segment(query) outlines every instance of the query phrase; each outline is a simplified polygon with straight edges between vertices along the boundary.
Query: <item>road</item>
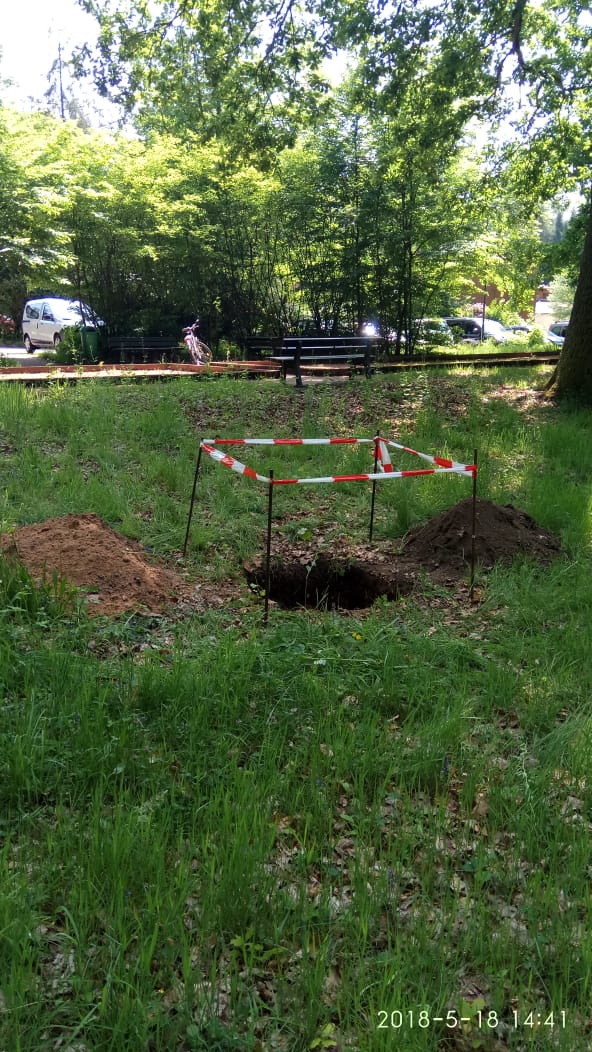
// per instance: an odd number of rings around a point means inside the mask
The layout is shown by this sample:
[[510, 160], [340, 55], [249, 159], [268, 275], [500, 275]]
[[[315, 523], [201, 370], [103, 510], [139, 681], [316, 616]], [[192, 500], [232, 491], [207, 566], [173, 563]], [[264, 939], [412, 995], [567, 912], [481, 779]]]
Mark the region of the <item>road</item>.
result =
[[16, 344], [0, 344], [0, 358], [5, 358], [10, 366], [15, 367], [22, 365], [26, 366], [46, 364], [47, 359], [43, 356], [43, 351], [39, 350], [30, 355], [25, 350], [23, 346]]

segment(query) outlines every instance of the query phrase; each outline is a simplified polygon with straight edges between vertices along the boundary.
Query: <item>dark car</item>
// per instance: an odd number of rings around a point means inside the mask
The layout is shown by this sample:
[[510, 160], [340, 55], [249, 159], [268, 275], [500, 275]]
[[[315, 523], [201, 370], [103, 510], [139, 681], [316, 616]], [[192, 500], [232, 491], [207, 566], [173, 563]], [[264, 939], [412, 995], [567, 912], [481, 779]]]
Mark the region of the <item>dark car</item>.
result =
[[489, 339], [497, 343], [507, 343], [507, 332], [501, 323], [492, 319], [479, 319], [467, 317], [446, 317], [444, 320], [455, 335], [464, 341], [477, 343]]
[[441, 318], [422, 318], [413, 322], [414, 334], [416, 337], [416, 344], [421, 345], [438, 345], [442, 346], [454, 343], [454, 336], [446, 320]]
[[528, 337], [532, 331], [532, 327], [525, 323], [519, 323], [507, 326], [506, 327], [507, 332], [512, 334], [518, 337]]
[[10, 317], [1, 313], [0, 314], [0, 336], [6, 336], [13, 335], [15, 331], [15, 325], [14, 320]]

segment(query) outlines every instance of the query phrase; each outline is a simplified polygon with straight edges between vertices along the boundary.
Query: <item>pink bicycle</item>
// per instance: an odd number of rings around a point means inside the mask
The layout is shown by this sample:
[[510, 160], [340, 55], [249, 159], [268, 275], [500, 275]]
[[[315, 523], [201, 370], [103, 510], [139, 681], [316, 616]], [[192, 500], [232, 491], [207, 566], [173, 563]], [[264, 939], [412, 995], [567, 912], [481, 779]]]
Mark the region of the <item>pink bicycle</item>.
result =
[[204, 366], [210, 363], [213, 357], [210, 348], [199, 338], [199, 318], [192, 325], [183, 329], [183, 340], [189, 351], [193, 363], [197, 365]]

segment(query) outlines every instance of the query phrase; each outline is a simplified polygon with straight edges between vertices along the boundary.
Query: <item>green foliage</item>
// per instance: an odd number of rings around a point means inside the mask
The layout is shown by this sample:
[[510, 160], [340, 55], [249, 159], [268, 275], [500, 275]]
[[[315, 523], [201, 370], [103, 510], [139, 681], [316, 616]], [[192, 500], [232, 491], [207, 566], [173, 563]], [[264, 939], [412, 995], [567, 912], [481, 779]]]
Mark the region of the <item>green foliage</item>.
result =
[[235, 10], [218, 0], [205, 7], [188, 2], [173, 11], [165, 0], [157, 0], [153, 5], [127, 3], [113, 11], [82, 2], [97, 19], [100, 27], [98, 46], [91, 56], [84, 47], [76, 58], [78, 68], [88, 70], [89, 61], [101, 95], [108, 95], [130, 112], [143, 132], [160, 134], [163, 128], [184, 137], [188, 128], [198, 135], [201, 147], [220, 136], [232, 154], [267, 165], [274, 151], [291, 141], [305, 116], [318, 111], [325, 85], [318, 68], [328, 49], [312, 7], [304, 18], [297, 17], [291, 6], [269, 9], [265, 0], [249, 0]]
[[[582, 225], [569, 231], [562, 248], [543, 253], [535, 219], [542, 201], [587, 180], [590, 144], [588, 32], [578, 3], [556, 3], [541, 13], [526, 4], [418, 4], [407, 0], [396, 8], [362, 0], [271, 6], [264, 0], [250, 0], [234, 10], [216, 0], [208, 5], [120, 2], [106, 6], [80, 1], [99, 23], [99, 45], [92, 57], [84, 48], [73, 63], [79, 73], [91, 71], [101, 93], [120, 101], [142, 139], [84, 133], [75, 123], [5, 112], [0, 159], [0, 307], [17, 319], [25, 296], [35, 289], [84, 295], [115, 333], [133, 330], [171, 335], [199, 314], [206, 342], [239, 341], [249, 332], [283, 333], [306, 318], [320, 331], [355, 330], [370, 318], [392, 335], [396, 352], [413, 350], [416, 318], [445, 313], [472, 299], [475, 286], [496, 286], [514, 312], [530, 310], [536, 285], [553, 270], [575, 278]], [[350, 58], [350, 72], [339, 88], [329, 92], [323, 62], [342, 50]], [[517, 83], [521, 106], [514, 110]]]
[[590, 210], [589, 205], [583, 205], [569, 221], [561, 239], [549, 246], [545, 260], [549, 276], [557, 277], [564, 275], [572, 289], [575, 287], [580, 268], [586, 230], [590, 221]]
[[70, 326], [65, 329], [57, 348], [47, 356], [58, 365], [73, 365], [96, 364], [100, 358], [100, 334], [92, 330], [88, 332], [83, 331], [77, 326]]
[[9, 548], [9, 554], [0, 554], [0, 622], [32, 624], [38, 627], [65, 616], [76, 603], [76, 594], [74, 589], [54, 573], [49, 581], [45, 576], [37, 583], [19, 561], [14, 552], [11, 556]]
[[544, 335], [541, 329], [537, 327], [534, 327], [528, 336], [528, 345], [534, 349], [540, 349], [545, 346], [545, 340]]
[[37, 116], [31, 121], [11, 113], [9, 144], [31, 158], [24, 191], [33, 203], [27, 214], [28, 234], [22, 253], [24, 272], [13, 268], [11, 300], [23, 300], [21, 273], [26, 273], [29, 289], [70, 295], [77, 288], [107, 322], [111, 331], [179, 334], [180, 328], [199, 314], [205, 338], [215, 344], [220, 337], [236, 341], [256, 330], [278, 334], [291, 329], [304, 316], [312, 317], [319, 331], [354, 330], [369, 317], [379, 318], [383, 328], [406, 332], [415, 316], [436, 313], [469, 276], [474, 265], [471, 245], [484, 212], [476, 166], [463, 157], [446, 158], [448, 143], [413, 145], [407, 124], [396, 131], [390, 119], [348, 117], [355, 95], [354, 81], [319, 130], [279, 156], [277, 176], [263, 175], [259, 169], [219, 161], [224, 152], [220, 144], [205, 148], [193, 137], [184, 143], [165, 135], [147, 144], [86, 134], [77, 127]]

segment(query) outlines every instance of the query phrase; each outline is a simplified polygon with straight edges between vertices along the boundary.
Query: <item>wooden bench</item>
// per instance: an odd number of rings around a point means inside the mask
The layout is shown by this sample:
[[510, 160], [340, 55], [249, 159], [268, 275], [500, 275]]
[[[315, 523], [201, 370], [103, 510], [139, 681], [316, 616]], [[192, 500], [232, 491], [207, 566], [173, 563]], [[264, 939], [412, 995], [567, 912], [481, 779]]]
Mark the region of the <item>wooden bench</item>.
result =
[[372, 365], [375, 349], [382, 342], [378, 339], [366, 337], [285, 337], [281, 342], [281, 348], [270, 355], [271, 359], [280, 363], [282, 370], [282, 378], [286, 380], [288, 368], [292, 368], [296, 378], [296, 386], [303, 386], [301, 366], [326, 362], [335, 363], [340, 361], [350, 363], [351, 369], [355, 369], [359, 364], [368, 378], [372, 373]]
[[121, 363], [141, 361], [147, 363], [175, 360], [184, 360], [185, 356], [181, 344], [181, 340], [166, 336], [145, 336], [128, 337], [118, 336], [108, 337], [108, 355], [110, 360]]
[[253, 335], [245, 338], [242, 343], [247, 360], [255, 360], [269, 359], [275, 354], [281, 354], [282, 342], [282, 337]]

